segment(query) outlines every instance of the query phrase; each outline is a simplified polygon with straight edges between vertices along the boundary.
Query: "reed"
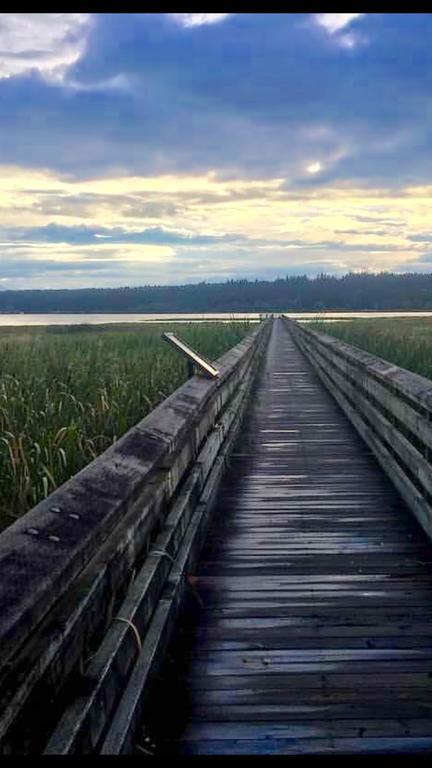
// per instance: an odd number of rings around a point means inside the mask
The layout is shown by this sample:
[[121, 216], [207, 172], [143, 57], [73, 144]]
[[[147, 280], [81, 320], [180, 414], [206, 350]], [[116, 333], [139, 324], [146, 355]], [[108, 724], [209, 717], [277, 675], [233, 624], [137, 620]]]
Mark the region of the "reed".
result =
[[188, 378], [186, 362], [160, 338], [163, 330], [173, 330], [212, 361], [240, 341], [251, 328], [248, 322], [211, 323], [154, 324], [119, 326], [77, 326], [0, 330], [0, 527], [4, 527], [28, 510], [102, 452]]

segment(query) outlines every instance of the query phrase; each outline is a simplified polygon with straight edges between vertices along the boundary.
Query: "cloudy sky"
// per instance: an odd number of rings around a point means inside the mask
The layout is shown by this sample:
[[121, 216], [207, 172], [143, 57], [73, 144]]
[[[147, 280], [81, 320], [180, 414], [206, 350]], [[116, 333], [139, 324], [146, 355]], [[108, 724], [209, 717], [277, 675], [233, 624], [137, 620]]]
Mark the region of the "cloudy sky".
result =
[[344, 273], [350, 270], [432, 271], [432, 14], [0, 14], [0, 288], [115, 286], [283, 276], [289, 274]]

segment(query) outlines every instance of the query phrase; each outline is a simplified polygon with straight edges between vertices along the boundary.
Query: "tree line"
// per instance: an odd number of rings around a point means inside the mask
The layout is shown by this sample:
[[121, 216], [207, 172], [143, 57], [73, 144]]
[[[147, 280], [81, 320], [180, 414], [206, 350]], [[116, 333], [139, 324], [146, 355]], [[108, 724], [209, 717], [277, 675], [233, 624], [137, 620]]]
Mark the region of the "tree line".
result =
[[330, 310], [351, 310], [432, 309], [432, 274], [416, 273], [399, 274], [386, 272], [377, 274], [365, 273], [350, 273], [340, 277], [322, 274], [312, 278], [305, 275], [289, 276], [272, 281], [258, 280], [231, 280], [221, 283], [205, 283], [170, 286], [154, 286], [107, 288], [34, 290], [0, 290], [0, 313], [49, 313], [53, 312], [74, 313], [108, 312], [113, 313], [138, 313], [161, 312], [168, 313], [319, 311]]

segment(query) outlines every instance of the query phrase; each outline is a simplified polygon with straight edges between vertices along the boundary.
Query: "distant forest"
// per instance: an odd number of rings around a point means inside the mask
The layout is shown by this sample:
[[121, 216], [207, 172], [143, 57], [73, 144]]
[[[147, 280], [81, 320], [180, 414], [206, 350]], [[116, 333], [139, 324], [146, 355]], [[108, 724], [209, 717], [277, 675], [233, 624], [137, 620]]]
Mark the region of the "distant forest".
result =
[[170, 313], [307, 311], [342, 310], [432, 309], [432, 274], [413, 273], [405, 274], [383, 273], [378, 274], [360, 273], [351, 273], [341, 277], [321, 274], [315, 278], [304, 276], [289, 276], [271, 281], [230, 280], [223, 283], [204, 283], [174, 286], [156, 286], [86, 289], [0, 291], [0, 312], [49, 313], [53, 312], [74, 313], [142, 313], [159, 312]]

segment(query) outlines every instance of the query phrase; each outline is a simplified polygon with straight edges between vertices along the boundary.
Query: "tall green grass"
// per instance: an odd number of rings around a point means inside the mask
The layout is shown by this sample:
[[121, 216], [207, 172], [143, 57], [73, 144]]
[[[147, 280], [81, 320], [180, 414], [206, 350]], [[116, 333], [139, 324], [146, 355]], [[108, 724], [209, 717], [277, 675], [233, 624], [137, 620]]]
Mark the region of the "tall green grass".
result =
[[[173, 330], [173, 325], [140, 325], [136, 326], [98, 328], [73, 326], [62, 328], [0, 330], [0, 527], [4, 527], [32, 507], [104, 450], [188, 378], [186, 362], [160, 338], [163, 330]], [[252, 329], [246, 321], [241, 323], [176, 324], [174, 331], [212, 361], [239, 341]]]
[[432, 318], [379, 318], [377, 319], [356, 319], [338, 322], [326, 322], [321, 320], [307, 324], [313, 329], [335, 336], [343, 341], [361, 348], [411, 371], [432, 379]]

